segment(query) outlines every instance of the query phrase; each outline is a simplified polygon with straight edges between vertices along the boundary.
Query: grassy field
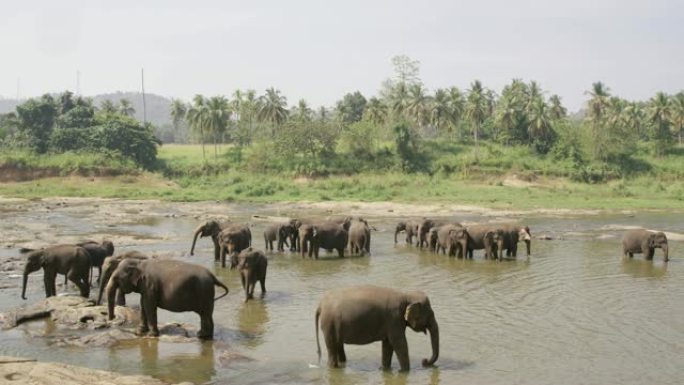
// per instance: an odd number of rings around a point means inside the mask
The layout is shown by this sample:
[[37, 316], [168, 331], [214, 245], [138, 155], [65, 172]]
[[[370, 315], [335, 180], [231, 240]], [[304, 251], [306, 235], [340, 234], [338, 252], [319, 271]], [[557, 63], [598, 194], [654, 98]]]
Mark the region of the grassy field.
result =
[[[158, 171], [143, 171], [124, 161], [111, 159], [101, 154], [91, 155], [64, 154], [55, 156], [34, 156], [18, 153], [0, 155], [0, 164], [5, 173], [10, 168], [54, 167], [60, 173], [53, 177], [17, 182], [0, 182], [0, 197], [38, 198], [53, 196], [67, 196], [194, 201], [210, 200], [264, 202], [283, 201], [390, 201], [414, 203], [448, 202], [504, 209], [569, 208], [604, 209], [684, 209], [684, 178], [677, 177], [684, 171], [684, 165], [676, 159], [663, 158], [651, 171], [637, 177], [598, 184], [577, 183], [560, 176], [567, 166], [550, 160], [528, 159], [519, 148], [503, 154], [499, 149], [480, 149], [477, 165], [452, 172], [406, 174], [395, 172], [362, 172], [356, 175], [319, 178], [295, 177], [286, 173], [254, 173], [235, 166], [232, 148], [224, 146], [216, 160], [213, 147], [207, 147], [207, 161], [203, 159], [201, 147], [196, 145], [165, 145], [160, 148]], [[472, 155], [464, 150], [443, 161], [466, 166]]]

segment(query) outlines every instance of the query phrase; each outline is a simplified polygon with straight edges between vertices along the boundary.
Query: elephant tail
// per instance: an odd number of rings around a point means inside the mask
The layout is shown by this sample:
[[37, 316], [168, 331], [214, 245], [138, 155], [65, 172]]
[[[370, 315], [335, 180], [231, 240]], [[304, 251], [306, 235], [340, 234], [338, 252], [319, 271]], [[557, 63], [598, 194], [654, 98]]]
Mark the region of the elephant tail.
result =
[[213, 299], [215, 301], [225, 296], [229, 293], [229, 290], [227, 286], [220, 281], [214, 276], [212, 275], [214, 280], [214, 284], [217, 286], [221, 287], [226, 291], [223, 294]]
[[321, 352], [319, 338], [319, 329], [318, 327], [320, 315], [321, 311], [319, 306], [316, 311], [315, 316], [315, 325], [316, 335], [317, 349], [318, 361], [320, 365], [321, 357]]

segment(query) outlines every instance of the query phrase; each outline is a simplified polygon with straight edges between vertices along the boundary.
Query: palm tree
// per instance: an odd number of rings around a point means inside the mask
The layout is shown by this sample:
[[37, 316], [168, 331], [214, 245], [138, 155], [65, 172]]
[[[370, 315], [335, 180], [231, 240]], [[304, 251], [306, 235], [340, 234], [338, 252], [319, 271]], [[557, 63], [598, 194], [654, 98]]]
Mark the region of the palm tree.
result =
[[669, 131], [669, 127], [672, 114], [671, 105], [668, 96], [662, 92], [658, 92], [654, 97], [650, 99], [650, 106], [648, 110], [648, 119], [653, 124], [655, 144], [655, 152], [657, 156], [664, 154], [668, 146], [670, 133]]
[[371, 97], [368, 101], [364, 113], [364, 117], [375, 125], [380, 126], [385, 124], [387, 120], [388, 114], [388, 110], [387, 105], [382, 102], [381, 100], [375, 97]]
[[547, 138], [551, 128], [551, 122], [549, 110], [543, 98], [539, 96], [532, 102], [530, 110], [529, 118], [531, 133], [534, 138], [543, 139]]
[[225, 134], [228, 124], [230, 116], [230, 109], [228, 100], [222, 96], [215, 96], [210, 98], [206, 102], [206, 106], [204, 122], [205, 126], [209, 132], [213, 134], [214, 139], [215, 159], [217, 158], [217, 150], [218, 138], [223, 136]]
[[458, 124], [462, 118], [464, 114], [465, 110], [466, 101], [462, 92], [458, 88], [454, 86], [454, 87], [449, 88], [449, 105], [451, 112], [451, 120], [450, 124], [455, 130], [458, 126]]
[[171, 103], [170, 114], [172, 119], [172, 123], [174, 127], [174, 130], [178, 130], [180, 124], [185, 118], [188, 109], [185, 103], [178, 99], [172, 99]]
[[558, 95], [554, 94], [549, 98], [550, 105], [550, 109], [549, 113], [551, 118], [556, 121], [561, 120], [566, 118], [567, 114], [567, 110], [562, 104], [561, 99]]
[[446, 126], [451, 134], [451, 123], [453, 120], [453, 116], [451, 108], [450, 99], [448, 91], [443, 89], [436, 90], [430, 106], [430, 122], [440, 133]]
[[105, 114], [110, 115], [110, 114], [114, 114], [118, 111], [116, 107], [112, 101], [107, 99], [108, 100], [103, 100], [101, 104], [99, 109]]
[[268, 88], [264, 96], [259, 97], [260, 105], [258, 109], [257, 117], [259, 120], [271, 123], [274, 129], [280, 128], [278, 127], [287, 120], [288, 114], [286, 97], [280, 95], [280, 91], [273, 88]]
[[478, 134], [484, 121], [487, 117], [491, 105], [488, 99], [486, 91], [479, 80], [475, 80], [472, 84], [468, 94], [466, 110], [466, 115], [470, 121], [473, 131], [474, 138], [476, 146], [478, 145]]
[[320, 106], [317, 112], [317, 117], [320, 122], [326, 122], [329, 118], [329, 113], [328, 109], [324, 106]]
[[397, 116], [402, 116], [405, 112], [408, 105], [409, 99], [408, 86], [403, 82], [398, 82], [396, 86], [392, 88], [390, 96], [390, 104], [392, 112]]
[[636, 102], [630, 102], [624, 107], [623, 112], [623, 117], [622, 121], [626, 128], [634, 135], [639, 139], [642, 135], [642, 129], [644, 118], [644, 112], [640, 105]]
[[603, 129], [606, 109], [607, 109], [609, 97], [609, 89], [601, 82], [592, 83], [592, 90], [585, 92], [592, 98], [587, 102], [588, 112], [588, 119], [591, 123], [591, 129], [593, 138], [593, 154], [594, 158], [600, 158], [604, 146], [607, 145], [605, 135]]
[[676, 134], [678, 135], [679, 143], [680, 147], [682, 144], [682, 136], [684, 129], [684, 92], [680, 92], [671, 98], [671, 122]]
[[188, 110], [186, 114], [186, 119], [189, 125], [193, 131], [200, 133], [201, 142], [202, 146], [203, 158], [206, 159], [205, 148], [205, 138], [204, 133], [206, 122], [206, 110], [207, 110], [205, 98], [202, 95], [198, 94], [193, 97], [193, 104]]
[[406, 114], [418, 124], [421, 128], [427, 124], [430, 116], [429, 105], [429, 98], [426, 94], [425, 88], [419, 83], [415, 83], [410, 86], [408, 103], [405, 110]]
[[124, 98], [119, 101], [119, 105], [118, 109], [119, 113], [125, 116], [132, 116], [135, 114], [135, 110], [132, 106], [130, 101], [129, 100]]
[[291, 114], [293, 118], [300, 122], [307, 122], [311, 121], [313, 113], [312, 109], [308, 105], [305, 99], [299, 99], [297, 106], [293, 107]]
[[514, 138], [514, 131], [517, 125], [518, 103], [518, 97], [510, 91], [510, 88], [505, 88], [502, 94], [502, 96], [498, 103], [495, 118], [495, 125], [503, 134], [499, 139], [503, 141], [508, 146], [510, 139]]

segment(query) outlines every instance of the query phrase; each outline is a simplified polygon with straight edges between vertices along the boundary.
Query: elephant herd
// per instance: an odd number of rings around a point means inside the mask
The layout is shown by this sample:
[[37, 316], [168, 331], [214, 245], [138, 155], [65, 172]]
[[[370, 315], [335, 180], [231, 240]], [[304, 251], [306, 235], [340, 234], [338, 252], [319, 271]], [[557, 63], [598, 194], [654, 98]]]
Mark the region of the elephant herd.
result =
[[[125, 295], [134, 292], [141, 294], [141, 322], [138, 335], [158, 336], [157, 307], [175, 312], [193, 311], [199, 315], [201, 326], [197, 336], [202, 339], [213, 339], [213, 316], [214, 302], [228, 294], [228, 289], [208, 268], [180, 261], [155, 259], [137, 251], [130, 251], [114, 256], [114, 245], [109, 241], [97, 242], [89, 241], [73, 245], [61, 244], [35, 250], [21, 249], [21, 253], [28, 254], [23, 276], [21, 297], [25, 299], [28, 274], [43, 268], [46, 298], [56, 295], [55, 281], [57, 274], [62, 274], [79, 288], [80, 296], [89, 297], [94, 267], [99, 269], [97, 304], [101, 303], [106, 292], [109, 319], [115, 318], [115, 305], [125, 306]], [[382, 367], [390, 368], [392, 356], [396, 354], [402, 371], [409, 369], [408, 348], [405, 333], [407, 327], [417, 332], [430, 333], [433, 355], [422, 362], [424, 366], [433, 366], [439, 355], [439, 327], [428, 297], [422, 292], [405, 292], [373, 286], [358, 286], [330, 290], [325, 293], [315, 313], [316, 339], [320, 359], [319, 320], [328, 354], [328, 365], [335, 368], [347, 360], [343, 344], [365, 344], [382, 341]], [[394, 232], [394, 244], [400, 231], [405, 233], [406, 244], [437, 253], [472, 259], [474, 250], [484, 250], [484, 258], [502, 260], [505, 256], [516, 258], [518, 242], [525, 242], [528, 258], [531, 251], [531, 235], [529, 226], [514, 224], [479, 224], [464, 226], [457, 222], [423, 218], [398, 222]], [[289, 250], [318, 260], [320, 250], [337, 251], [338, 257], [344, 257], [345, 251], [362, 256], [370, 253], [371, 233], [375, 228], [362, 218], [345, 217], [322, 220], [294, 219], [268, 225], [263, 232], [265, 250], [272, 251], [274, 241], [277, 251]], [[211, 237], [214, 247], [214, 260], [226, 268], [226, 258], [230, 255], [230, 268], [239, 270], [246, 301], [253, 298], [255, 286], [259, 282], [262, 296], [266, 293], [265, 285], [268, 260], [264, 252], [253, 249], [250, 225], [210, 220], [195, 229], [190, 254], [194, 255], [197, 238]], [[624, 255], [632, 257], [634, 253], [644, 253], [647, 259], [653, 258], [655, 248], [662, 248], [666, 262], [669, 250], [665, 233], [645, 230], [630, 230], [625, 233], [622, 242]], [[224, 290], [221, 295], [215, 296], [216, 285]]]
[[397, 235], [401, 232], [405, 232], [406, 238], [406, 244], [413, 245], [415, 240], [415, 245], [421, 249], [426, 248], [432, 252], [473, 259], [473, 250], [484, 250], [484, 258], [502, 260], [504, 251], [507, 257], [516, 258], [518, 243], [523, 240], [526, 245], [527, 257], [531, 252], [531, 235], [529, 226], [514, 224], [480, 224], [465, 226], [457, 222], [437, 220], [423, 218], [399, 222], [395, 228], [394, 243], [397, 244]]

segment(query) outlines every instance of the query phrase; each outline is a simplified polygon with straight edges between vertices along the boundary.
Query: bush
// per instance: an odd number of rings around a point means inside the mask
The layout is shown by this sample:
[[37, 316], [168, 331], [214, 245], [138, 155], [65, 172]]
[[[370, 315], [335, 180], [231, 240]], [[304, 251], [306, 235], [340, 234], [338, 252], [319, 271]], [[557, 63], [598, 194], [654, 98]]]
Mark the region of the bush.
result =
[[371, 123], [367, 121], [361, 121], [349, 125], [342, 133], [340, 139], [341, 150], [347, 152], [354, 156], [366, 160], [372, 160], [376, 145], [376, 127]]
[[102, 125], [94, 128], [93, 136], [95, 147], [102, 148], [119, 152], [123, 156], [133, 159], [136, 163], [146, 168], [152, 168], [155, 164], [157, 153], [157, 147], [160, 143], [153, 133], [150, 125], [144, 126], [137, 121], [128, 117], [117, 115], [113, 115], [108, 117]]

